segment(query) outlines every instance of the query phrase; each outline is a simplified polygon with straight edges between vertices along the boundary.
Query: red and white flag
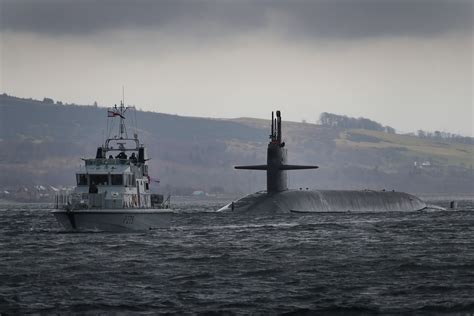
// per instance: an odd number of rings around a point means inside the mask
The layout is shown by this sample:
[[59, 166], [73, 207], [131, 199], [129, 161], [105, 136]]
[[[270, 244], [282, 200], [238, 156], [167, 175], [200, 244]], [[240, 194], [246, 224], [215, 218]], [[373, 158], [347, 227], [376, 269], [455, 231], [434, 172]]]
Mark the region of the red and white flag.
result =
[[107, 116], [110, 117], [120, 116], [120, 117], [124, 119], [126, 118], [119, 113], [111, 110], [108, 110], [107, 112]]
[[160, 183], [160, 180], [156, 179], [152, 179], [150, 176], [146, 176], [148, 177], [148, 182], [151, 183], [151, 182]]

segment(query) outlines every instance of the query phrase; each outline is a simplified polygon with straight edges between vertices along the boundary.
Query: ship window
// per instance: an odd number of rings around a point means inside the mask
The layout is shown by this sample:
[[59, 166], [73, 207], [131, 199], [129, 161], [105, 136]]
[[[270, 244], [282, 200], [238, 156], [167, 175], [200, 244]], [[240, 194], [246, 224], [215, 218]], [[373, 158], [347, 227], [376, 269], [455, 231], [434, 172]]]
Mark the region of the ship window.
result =
[[87, 175], [85, 174], [77, 174], [77, 185], [87, 185]]
[[123, 185], [123, 176], [121, 174], [117, 175], [113, 174], [112, 176], [111, 174], [111, 185]]
[[94, 175], [90, 175], [90, 182], [91, 184], [102, 185], [107, 185], [108, 183], [108, 175], [104, 174], [105, 175], [100, 174], [96, 174]]

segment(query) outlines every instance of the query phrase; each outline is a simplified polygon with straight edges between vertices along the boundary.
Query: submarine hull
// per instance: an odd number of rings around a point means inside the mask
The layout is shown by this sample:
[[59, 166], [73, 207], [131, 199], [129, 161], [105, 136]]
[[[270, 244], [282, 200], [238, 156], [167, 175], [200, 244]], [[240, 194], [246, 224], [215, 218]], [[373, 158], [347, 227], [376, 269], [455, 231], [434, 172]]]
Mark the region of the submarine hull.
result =
[[288, 213], [292, 212], [299, 213], [316, 213], [320, 212], [324, 213], [341, 212], [391, 212], [414, 211], [425, 209], [427, 206], [423, 201], [416, 197], [407, 193], [399, 192], [359, 191], [320, 190], [316, 191], [287, 190], [280, 192], [274, 192], [268, 193], [265, 191], [259, 192], [246, 196], [223, 207], [218, 211], [241, 212]]

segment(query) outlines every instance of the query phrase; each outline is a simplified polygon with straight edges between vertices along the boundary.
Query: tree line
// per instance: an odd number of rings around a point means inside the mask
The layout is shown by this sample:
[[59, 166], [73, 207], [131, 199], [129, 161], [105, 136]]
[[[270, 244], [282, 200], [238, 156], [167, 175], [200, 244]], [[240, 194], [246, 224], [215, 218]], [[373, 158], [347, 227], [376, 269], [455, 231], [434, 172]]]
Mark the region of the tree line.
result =
[[[375, 121], [362, 117], [356, 118], [324, 112], [320, 115], [318, 123], [324, 126], [343, 128], [373, 130], [392, 134], [396, 134], [396, 130], [389, 126], [385, 126]], [[474, 137], [470, 137], [452, 133], [439, 131], [429, 132], [431, 131], [418, 130], [417, 133], [410, 133], [406, 135], [415, 136], [420, 138], [451, 143], [458, 143], [474, 145]]]
[[363, 129], [384, 132], [392, 134], [396, 133], [395, 129], [389, 126], [384, 126], [377, 122], [363, 117], [357, 118], [350, 117], [346, 116], [324, 112], [320, 115], [318, 123], [322, 125], [326, 126], [342, 128]]
[[420, 138], [446, 142], [451, 143], [458, 143], [474, 145], [474, 138], [472, 137], [464, 136], [457, 134], [447, 132], [437, 131], [431, 132], [422, 130], [418, 130], [415, 136], [416, 136]]

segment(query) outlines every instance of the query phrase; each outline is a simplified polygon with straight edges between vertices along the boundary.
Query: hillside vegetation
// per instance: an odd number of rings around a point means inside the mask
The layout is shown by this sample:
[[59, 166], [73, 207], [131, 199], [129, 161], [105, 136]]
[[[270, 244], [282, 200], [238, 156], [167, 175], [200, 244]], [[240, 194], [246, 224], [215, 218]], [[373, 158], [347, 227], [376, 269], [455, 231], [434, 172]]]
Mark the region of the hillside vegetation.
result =
[[[295, 171], [290, 173], [290, 186], [295, 187], [357, 189], [392, 189], [420, 193], [473, 193], [473, 169], [474, 145], [430, 138], [395, 134], [393, 128], [388, 127], [378, 130], [289, 122], [285, 122], [283, 113], [283, 132], [291, 163], [314, 163], [321, 167], [316, 171]], [[138, 133], [149, 150], [151, 175], [160, 179], [162, 188], [170, 191], [186, 193], [195, 190], [219, 192], [245, 193], [265, 188], [265, 174], [257, 171], [235, 171], [232, 166], [239, 164], [257, 164], [265, 162], [270, 120], [243, 118], [229, 120], [186, 117], [158, 113], [137, 111]], [[74, 171], [81, 162], [80, 158], [93, 156], [96, 148], [102, 143], [107, 129], [106, 109], [95, 106], [84, 106], [59, 104], [50, 99], [41, 101], [11, 97], [4, 94], [0, 98], [0, 188], [28, 184], [72, 184], [74, 180]], [[362, 123], [381, 128], [368, 119]]]

